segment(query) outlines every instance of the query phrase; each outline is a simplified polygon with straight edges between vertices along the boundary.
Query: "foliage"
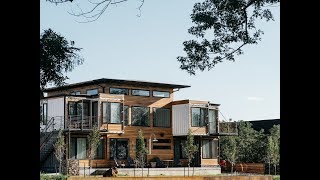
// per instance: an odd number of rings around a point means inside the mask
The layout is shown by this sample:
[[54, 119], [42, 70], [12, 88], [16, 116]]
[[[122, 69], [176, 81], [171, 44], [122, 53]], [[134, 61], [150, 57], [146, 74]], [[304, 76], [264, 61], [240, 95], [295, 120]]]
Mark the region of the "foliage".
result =
[[185, 142], [182, 146], [182, 149], [187, 157], [188, 161], [188, 167], [190, 167], [190, 164], [193, 159], [195, 154], [198, 150], [198, 146], [194, 144], [194, 136], [192, 134], [191, 128], [190, 130], [189, 128], [187, 136], [187, 140]]
[[40, 36], [40, 90], [43, 90], [45, 86], [47, 86], [50, 82], [57, 86], [61, 86], [68, 77], [62, 74], [71, 71], [75, 68], [74, 67], [83, 63], [83, 60], [77, 52], [80, 51], [80, 48], [74, 47], [74, 41], [68, 42], [65, 37], [58, 34], [51, 29], [46, 29]]
[[95, 156], [97, 149], [100, 143], [100, 135], [99, 128], [95, 125], [90, 133], [88, 137], [89, 151], [88, 157], [90, 161], [90, 167], [91, 165], [91, 161]]
[[66, 146], [64, 136], [62, 130], [60, 129], [58, 133], [58, 136], [56, 141], [54, 145], [54, 152], [55, 156], [59, 162], [60, 166], [59, 164], [59, 173], [63, 172], [62, 171], [62, 161], [64, 157]]
[[273, 180], [280, 180], [280, 176], [273, 176]]
[[180, 68], [187, 71], [190, 75], [195, 75], [195, 70], [199, 70], [203, 71], [207, 68], [209, 70], [215, 66], [216, 64], [224, 60], [235, 61], [234, 54], [238, 55], [243, 54], [242, 48], [246, 45], [251, 44], [256, 44], [261, 40], [262, 30], [256, 28], [256, 19], [274, 20], [271, 11], [267, 8], [271, 5], [281, 2], [279, 0], [206, 0], [200, 3], [195, 3], [191, 16], [191, 20], [195, 25], [188, 29], [188, 33], [203, 41], [191, 40], [183, 42], [185, 52], [188, 54], [184, 57], [180, 56], [176, 58], [181, 64]]
[[265, 153], [266, 140], [262, 130], [258, 132], [252, 128], [252, 124], [249, 122], [244, 121], [240, 121], [238, 124], [238, 129], [237, 148], [237, 152], [239, 156], [239, 161], [242, 162], [248, 162], [246, 163], [254, 162], [256, 163], [263, 162], [263, 158], [262, 158]]
[[237, 138], [239, 137], [233, 136], [224, 136], [220, 138], [220, 145], [221, 143], [220, 151], [220, 155], [222, 159], [225, 159], [230, 162], [232, 167], [232, 171], [233, 171], [233, 167], [237, 161], [238, 160], [237, 151]]
[[144, 167], [145, 163], [145, 157], [148, 152], [147, 148], [145, 147], [145, 143], [143, 133], [141, 129], [140, 129], [138, 133], [138, 138], [136, 146], [136, 152], [138, 163], [138, 167], [139, 165], [142, 169]]
[[276, 166], [279, 165], [280, 161], [280, 125], [274, 125], [270, 130], [270, 136], [268, 138], [268, 154], [270, 158], [270, 164], [271, 162], [274, 166], [275, 172], [276, 175]]
[[49, 175], [41, 173], [40, 174], [40, 180], [67, 180], [67, 176], [65, 175], [60, 174], [58, 175]]

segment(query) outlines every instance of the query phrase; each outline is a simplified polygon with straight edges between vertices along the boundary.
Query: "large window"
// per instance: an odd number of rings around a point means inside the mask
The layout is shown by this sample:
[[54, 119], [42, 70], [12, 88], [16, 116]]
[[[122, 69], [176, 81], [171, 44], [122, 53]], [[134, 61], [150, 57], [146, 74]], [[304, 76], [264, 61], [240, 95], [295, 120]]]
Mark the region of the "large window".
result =
[[86, 94], [91, 95], [97, 95], [98, 93], [98, 89], [90, 89], [92, 90], [88, 90], [87, 89]]
[[42, 121], [43, 125], [46, 125], [48, 120], [48, 111], [47, 113], [48, 108], [47, 103], [43, 103], [41, 107], [40, 105], [40, 120]]
[[216, 140], [202, 140], [202, 158], [204, 159], [208, 159], [217, 158], [218, 155], [217, 144], [218, 141]]
[[136, 106], [131, 108], [132, 110], [132, 119], [131, 117], [132, 122], [132, 126], [150, 126], [149, 108], [150, 107], [140, 107]]
[[216, 122], [217, 124], [216, 117], [216, 110], [212, 109], [209, 109], [209, 116], [208, 114], [209, 118], [208, 116], [209, 120], [209, 132], [212, 133], [216, 133]]
[[150, 91], [148, 90], [144, 90], [132, 89], [132, 95], [137, 96], [150, 96]]
[[121, 94], [128, 95], [129, 94], [129, 90], [126, 88], [112, 88], [111, 86], [110, 90], [110, 94]]
[[73, 91], [75, 92], [71, 92], [71, 95], [80, 95], [80, 91]]
[[153, 108], [153, 126], [156, 127], [170, 127], [170, 109], [166, 108]]
[[77, 119], [81, 119], [82, 115], [82, 113], [84, 117], [82, 118], [87, 119], [89, 115], [89, 102], [83, 102], [79, 101], [77, 102], [69, 102], [68, 105], [68, 112], [69, 116], [73, 118], [74, 119], [79, 118]]
[[108, 102], [104, 102], [103, 105], [103, 123], [121, 123], [122, 121], [122, 110], [123, 106], [122, 103]]
[[70, 143], [69, 155], [71, 159], [86, 159], [87, 151], [87, 139], [85, 138], [71, 138]]
[[192, 126], [205, 126], [206, 122], [206, 120], [208, 109], [206, 108], [191, 108], [192, 114]]
[[170, 93], [167, 91], [153, 91], [153, 96], [156, 97], [162, 97], [169, 98], [170, 97]]
[[98, 147], [97, 148], [96, 153], [94, 159], [105, 159], [105, 139], [103, 138], [104, 139], [100, 139], [100, 142]]
[[128, 148], [128, 139], [110, 139], [110, 159], [114, 159], [116, 156], [116, 159], [127, 159], [129, 151]]

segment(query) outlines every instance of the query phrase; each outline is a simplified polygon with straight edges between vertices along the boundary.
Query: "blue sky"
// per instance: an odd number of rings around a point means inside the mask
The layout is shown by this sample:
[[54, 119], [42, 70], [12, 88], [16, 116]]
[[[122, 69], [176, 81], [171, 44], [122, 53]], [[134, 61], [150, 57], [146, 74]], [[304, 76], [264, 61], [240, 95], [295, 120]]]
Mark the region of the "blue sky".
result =
[[[262, 38], [258, 45], [250, 45], [244, 48], [244, 55], [237, 56], [235, 62], [223, 62], [218, 64], [211, 71], [197, 72], [196, 76], [190, 76], [187, 72], [180, 70], [176, 57], [185, 55], [183, 49], [183, 41], [193, 38], [186, 30], [192, 26], [190, 16], [194, 3], [199, 1], [174, 0], [169, 2], [165, 1], [156, 1], [146, 0], [142, 8], [141, 17], [137, 17], [140, 0], [134, 0], [112, 7], [96, 21], [91, 23], [77, 23], [80, 19], [68, 14], [71, 9], [77, 10], [74, 2], [57, 5], [42, 0], [40, 4], [40, 31], [51, 28], [68, 39], [75, 41], [75, 45], [82, 48], [81, 54], [85, 60], [83, 65], [77, 67], [71, 72], [67, 74], [70, 79], [66, 83], [72, 83], [101, 78], [127, 79], [191, 85], [190, 88], [182, 89], [175, 93], [175, 100], [185, 99], [202, 100], [208, 100], [213, 103], [221, 104], [220, 110], [227, 119], [240, 120], [255, 120], [280, 118], [280, 6], [271, 8], [276, 21], [259, 21], [256, 26], [264, 31]], [[80, 7], [86, 7], [87, 3], [82, 3]]]

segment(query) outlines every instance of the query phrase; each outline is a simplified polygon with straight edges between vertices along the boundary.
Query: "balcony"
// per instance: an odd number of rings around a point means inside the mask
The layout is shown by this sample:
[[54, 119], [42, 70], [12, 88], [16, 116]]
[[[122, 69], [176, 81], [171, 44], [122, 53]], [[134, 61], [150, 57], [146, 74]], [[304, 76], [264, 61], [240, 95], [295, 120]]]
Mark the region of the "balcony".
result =
[[65, 122], [65, 129], [74, 130], [90, 130], [95, 126], [99, 126], [98, 120], [98, 116], [89, 116], [73, 115], [69, 115], [66, 121]]
[[238, 135], [237, 124], [237, 122], [232, 122], [220, 121], [219, 123], [218, 130], [218, 134], [221, 136], [234, 135]]

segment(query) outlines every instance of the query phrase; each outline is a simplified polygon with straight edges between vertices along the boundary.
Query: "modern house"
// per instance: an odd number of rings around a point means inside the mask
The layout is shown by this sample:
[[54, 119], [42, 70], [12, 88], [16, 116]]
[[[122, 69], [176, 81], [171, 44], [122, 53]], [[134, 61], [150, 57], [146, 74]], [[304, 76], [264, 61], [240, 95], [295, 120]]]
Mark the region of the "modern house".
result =
[[90, 165], [87, 156], [88, 143], [87, 138], [93, 127], [97, 126], [100, 130], [101, 142], [92, 164], [93, 167], [112, 167], [117, 159], [127, 163], [127, 157], [136, 158], [136, 146], [138, 131], [142, 130], [149, 153], [146, 158], [148, 162], [155, 157], [173, 162], [173, 166], [178, 166], [186, 157], [182, 149], [182, 144], [186, 139], [189, 127], [191, 129], [198, 147], [198, 151], [193, 162], [193, 166], [217, 166], [219, 161], [219, 135], [234, 135], [236, 131], [236, 126], [226, 128], [219, 121], [218, 115], [219, 105], [208, 101], [188, 100], [174, 101], [174, 93], [180, 89], [191, 87], [186, 85], [160, 83], [128, 80], [110, 79], [99, 79], [46, 89], [47, 96], [40, 100], [40, 166], [42, 170], [54, 169], [58, 164], [53, 152], [53, 145], [57, 138], [58, 130], [62, 129], [65, 135], [66, 149], [66, 159], [77, 159], [81, 167]]

